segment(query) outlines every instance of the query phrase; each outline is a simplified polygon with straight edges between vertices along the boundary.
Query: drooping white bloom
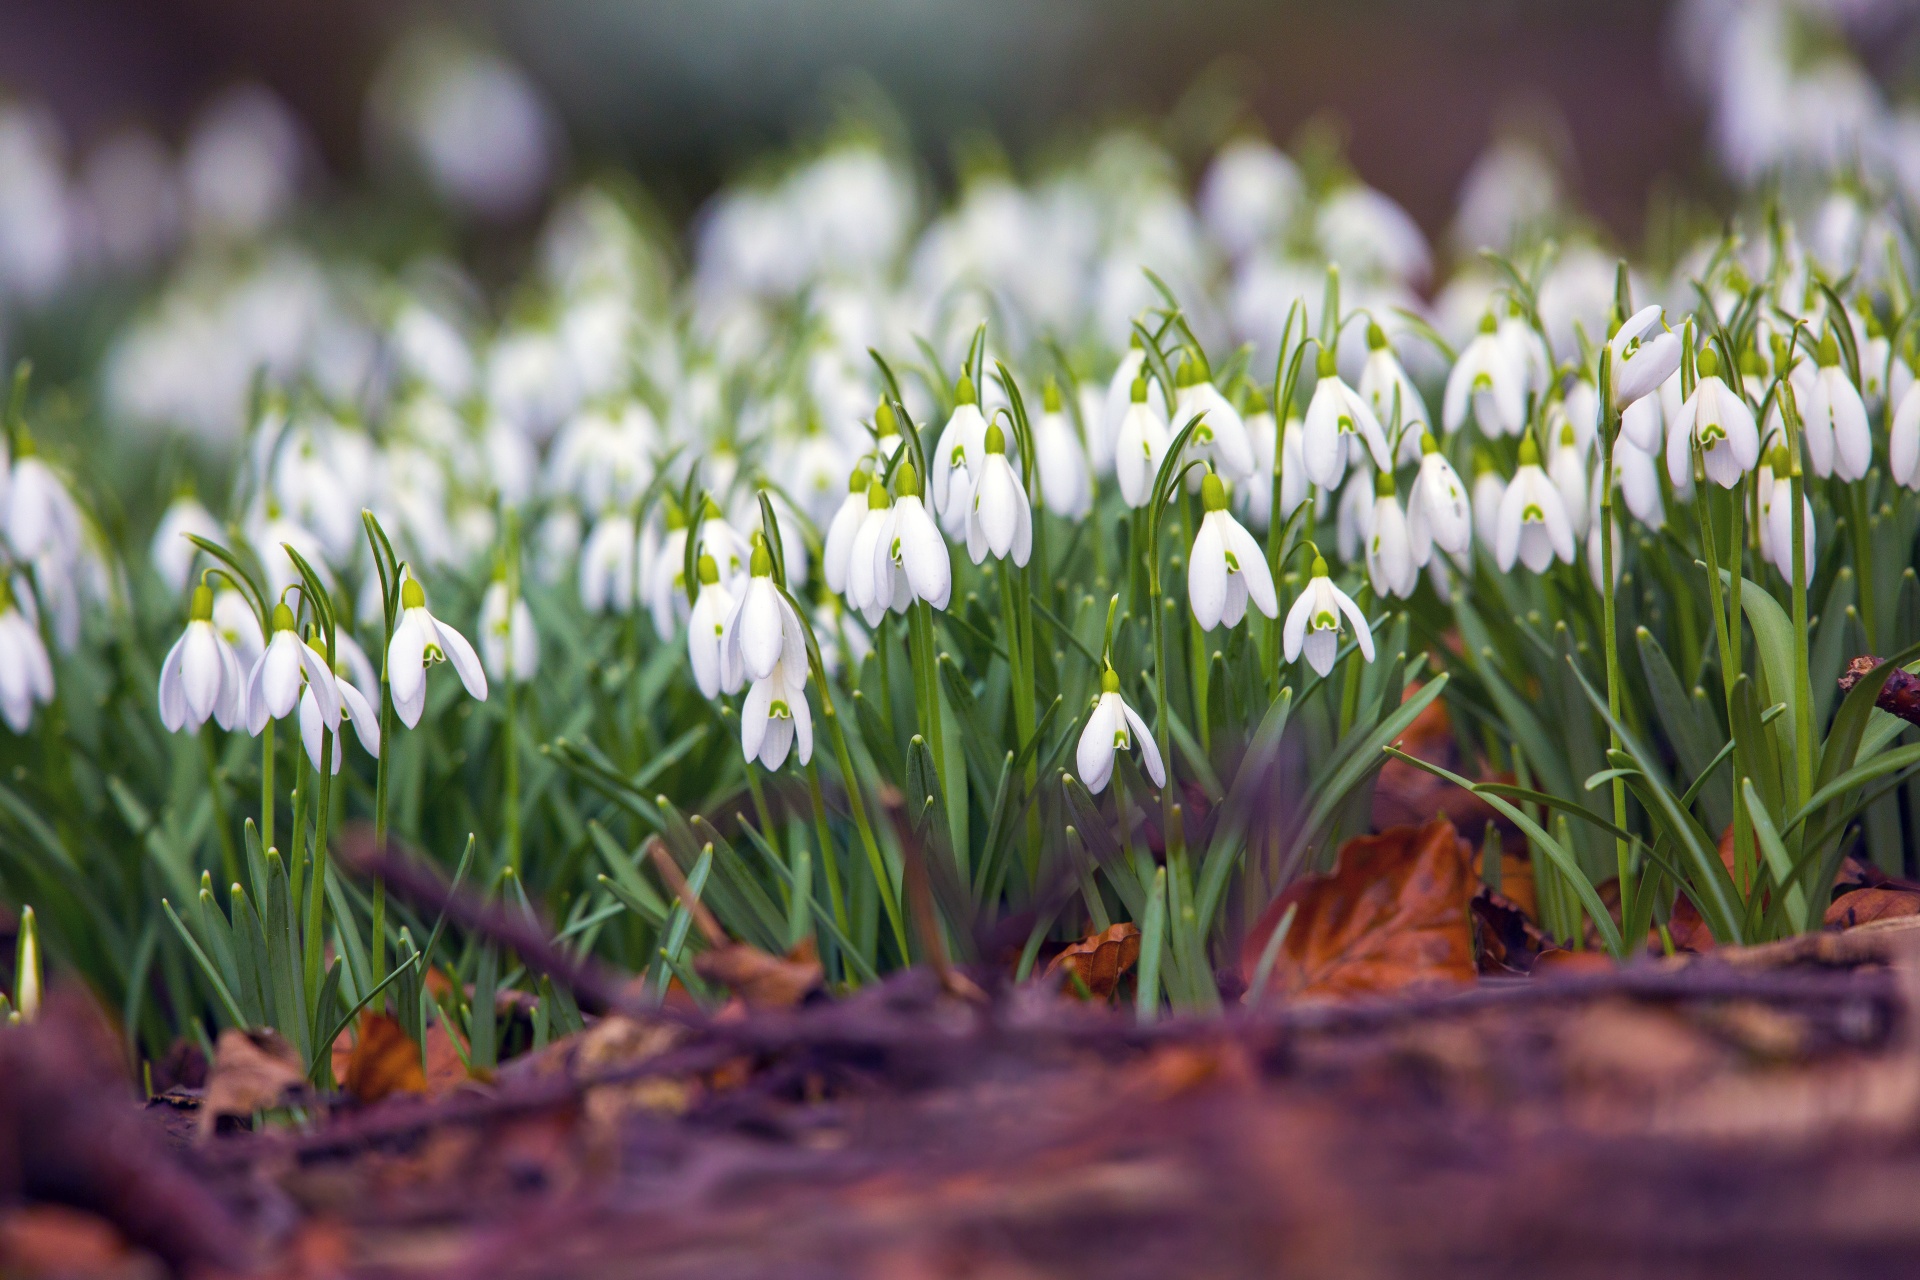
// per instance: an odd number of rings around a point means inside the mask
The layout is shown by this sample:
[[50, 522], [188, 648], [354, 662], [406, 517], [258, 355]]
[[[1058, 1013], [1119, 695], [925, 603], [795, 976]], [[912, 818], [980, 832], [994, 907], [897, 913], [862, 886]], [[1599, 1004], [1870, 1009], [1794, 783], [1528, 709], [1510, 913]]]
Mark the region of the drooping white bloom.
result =
[[1760, 442], [1751, 408], [1717, 374], [1717, 358], [1711, 348], [1702, 350], [1698, 358], [1699, 380], [1692, 396], [1685, 402], [1667, 434], [1667, 461], [1669, 477], [1677, 487], [1692, 478], [1692, 447], [1699, 445], [1707, 478], [1724, 488], [1732, 488], [1758, 461]]
[[5, 528], [7, 541], [18, 560], [35, 561], [47, 559], [54, 563], [71, 565], [81, 550], [83, 523], [78, 506], [58, 474], [35, 453], [26, 452], [14, 462], [6, 499]]
[[729, 686], [725, 678], [730, 673], [722, 659], [727, 623], [734, 613], [735, 599], [719, 579], [718, 571], [711, 557], [702, 555], [696, 567], [701, 584], [688, 621], [688, 643], [690, 664], [701, 693], [710, 699], [739, 690], [741, 684], [737, 680]]
[[890, 502], [877, 480], [869, 491], [870, 513], [857, 534], [850, 563], [847, 594], [849, 602], [874, 626], [889, 607], [901, 612], [916, 599], [925, 600], [935, 608], [946, 609], [951, 590], [951, 565], [947, 545], [921, 500], [919, 478], [911, 462], [902, 461], [896, 469], [897, 499]]
[[1475, 474], [1471, 495], [1475, 536], [1489, 550], [1496, 545], [1499, 525], [1499, 514], [1507, 486], [1505, 478], [1495, 469], [1492, 459], [1483, 451], [1476, 451], [1474, 460]]
[[763, 541], [757, 541], [752, 554], [750, 577], [725, 620], [720, 646], [720, 683], [729, 692], [748, 682], [768, 680], [782, 663], [806, 665], [805, 643], [797, 614], [772, 577], [772, 558]]
[[1430, 432], [1422, 434], [1420, 444], [1422, 451], [1421, 465], [1409, 491], [1407, 518], [1407, 535], [1414, 563], [1420, 566], [1428, 564], [1435, 546], [1455, 557], [1465, 555], [1471, 545], [1474, 528], [1473, 511], [1465, 487]]
[[477, 627], [483, 664], [493, 679], [525, 684], [535, 676], [538, 667], [539, 641], [531, 611], [523, 596], [510, 592], [505, 578], [496, 577], [483, 596]]
[[1090, 434], [1100, 441], [1092, 447], [1092, 455], [1097, 465], [1104, 459], [1111, 460], [1119, 438], [1123, 421], [1133, 401], [1133, 387], [1136, 380], [1142, 377], [1145, 370], [1145, 356], [1137, 335], [1132, 338], [1128, 350], [1123, 354], [1110, 379], [1102, 400], [1100, 416], [1090, 424]]
[[[1773, 564], [1783, 578], [1791, 582], [1793, 571], [1792, 495], [1789, 452], [1784, 445], [1777, 445], [1758, 470], [1758, 491], [1761, 507], [1760, 540], [1762, 556]], [[1810, 499], [1803, 492], [1802, 501], [1804, 580], [1810, 584], [1815, 574], [1816, 554], [1814, 514]]]
[[1597, 389], [1584, 374], [1575, 378], [1567, 388], [1563, 397], [1549, 406], [1548, 419], [1550, 430], [1556, 430], [1558, 420], [1571, 424], [1584, 456], [1594, 445], [1598, 435], [1599, 399]]
[[1664, 525], [1664, 505], [1655, 457], [1641, 450], [1623, 437], [1617, 440], [1614, 447], [1613, 458], [1616, 479], [1629, 511], [1638, 522], [1650, 530], [1660, 530]]
[[1588, 482], [1585, 450], [1580, 446], [1571, 423], [1563, 421], [1558, 429], [1547, 467], [1549, 477], [1561, 494], [1576, 540], [1584, 536], [1588, 521]]
[[1189, 603], [1202, 631], [1210, 631], [1223, 622], [1229, 627], [1237, 625], [1245, 614], [1249, 599], [1270, 619], [1278, 616], [1278, 600], [1263, 549], [1229, 512], [1226, 487], [1217, 475], [1210, 473], [1203, 479], [1201, 491], [1204, 514], [1190, 550], [1188, 569]]
[[157, 526], [150, 547], [150, 560], [157, 575], [175, 592], [185, 591], [200, 550], [187, 538], [189, 534], [216, 541], [222, 536], [219, 524], [201, 503], [191, 496], [184, 495], [172, 501]]
[[1522, 394], [1545, 391], [1550, 371], [1548, 354], [1542, 338], [1521, 312], [1517, 303], [1510, 303], [1507, 316], [1498, 322], [1496, 331], [1499, 341], [1506, 348], [1512, 368], [1520, 375]]
[[51, 703], [54, 695], [54, 682], [52, 666], [35, 620], [17, 601], [30, 599], [15, 594], [20, 584], [10, 586], [0, 578], [0, 715], [16, 735], [24, 735], [31, 725], [35, 707]]
[[251, 671], [253, 665], [265, 648], [265, 639], [255, 610], [238, 590], [231, 587], [223, 587], [215, 592], [211, 618], [215, 630], [233, 649], [244, 671]]
[[1283, 654], [1288, 663], [1295, 661], [1304, 653], [1312, 669], [1323, 678], [1330, 672], [1337, 654], [1343, 614], [1353, 628], [1356, 642], [1366, 662], [1373, 662], [1375, 653], [1371, 630], [1364, 615], [1353, 600], [1331, 582], [1324, 558], [1315, 556], [1309, 582], [1289, 611], [1283, 630]]
[[1562, 494], [1539, 465], [1538, 449], [1530, 435], [1521, 440], [1518, 469], [1501, 500], [1494, 540], [1495, 561], [1504, 573], [1511, 570], [1516, 558], [1534, 573], [1543, 573], [1556, 557], [1572, 564], [1577, 549], [1573, 528]]
[[1063, 409], [1057, 384], [1050, 379], [1043, 390], [1043, 411], [1033, 427], [1035, 466], [1040, 484], [1041, 496], [1047, 510], [1060, 517], [1072, 520], [1083, 519], [1092, 509], [1093, 493], [1089, 460], [1079, 435]]
[[942, 528], [952, 535], [962, 533], [984, 455], [987, 423], [977, 402], [977, 395], [970, 376], [963, 374], [958, 384], [955, 407], [930, 460], [932, 509], [941, 519]]
[[1151, 498], [1154, 482], [1171, 440], [1166, 424], [1157, 406], [1149, 402], [1146, 378], [1136, 376], [1131, 389], [1132, 398], [1121, 419], [1115, 441], [1115, 475], [1123, 498], [1129, 506], [1137, 509], [1146, 505]]
[[784, 657], [770, 676], [752, 683], [741, 706], [742, 750], [748, 762], [758, 761], [767, 770], [778, 770], [797, 741], [799, 762], [804, 765], [810, 762], [813, 746], [811, 713], [806, 694], [809, 669], [803, 654], [797, 661]]
[[868, 510], [867, 491], [871, 476], [864, 466], [856, 466], [849, 476], [847, 493], [830, 521], [822, 552], [822, 567], [826, 585], [835, 594], [844, 593], [853, 541]]
[[[340, 702], [340, 718], [350, 723], [363, 747], [371, 756], [379, 757], [381, 741], [377, 709], [351, 676], [347, 661], [335, 663], [335, 682]], [[331, 772], [337, 775], [342, 769], [344, 750], [338, 723], [329, 728], [310, 681], [301, 694], [298, 715], [303, 745], [315, 769], [321, 769], [329, 732], [332, 739]], [[351, 643], [350, 639], [341, 633], [335, 639]], [[377, 689], [377, 685], [369, 682], [368, 687]]]
[[1448, 376], [1443, 399], [1443, 423], [1448, 434], [1460, 428], [1471, 409], [1484, 435], [1518, 434], [1525, 427], [1524, 370], [1515, 367], [1510, 350], [1499, 338], [1497, 323], [1490, 312], [1482, 320], [1480, 331], [1461, 353]]
[[1202, 380], [1190, 362], [1182, 366], [1174, 411], [1168, 428], [1170, 441], [1191, 422], [1198, 422], [1190, 439], [1193, 455], [1206, 460], [1235, 483], [1242, 483], [1254, 473], [1255, 453], [1244, 422], [1238, 411], [1210, 381]]
[[1077, 746], [1076, 763], [1081, 780], [1090, 793], [1097, 795], [1105, 789], [1111, 778], [1117, 754], [1138, 745], [1143, 767], [1156, 786], [1166, 786], [1166, 773], [1159, 750], [1146, 723], [1121, 697], [1119, 676], [1110, 666], [1102, 673], [1102, 691], [1089, 716]]
[[1617, 411], [1622, 411], [1656, 391], [1661, 384], [1678, 370], [1682, 354], [1680, 341], [1663, 323], [1663, 307], [1656, 303], [1641, 309], [1625, 321], [1610, 340], [1613, 403]]
[[1910, 489], [1920, 488], [1920, 381], [1914, 381], [1898, 401], [1889, 436], [1889, 465], [1893, 480]]
[[[1604, 584], [1606, 563], [1603, 557], [1602, 532], [1605, 524], [1596, 517], [1590, 523], [1590, 529], [1586, 542], [1586, 552], [1590, 579], [1597, 594], [1604, 594], [1606, 589]], [[1614, 582], [1617, 586], [1623, 570], [1622, 564], [1624, 545], [1618, 521], [1612, 529], [1612, 569]]]
[[[632, 610], [637, 586], [636, 552], [637, 533], [632, 515], [623, 510], [606, 512], [597, 522], [581, 547], [578, 565], [578, 587], [583, 605], [589, 613], [626, 614]], [[684, 546], [684, 530], [680, 530], [682, 541]]]
[[1391, 453], [1383, 428], [1366, 400], [1343, 381], [1338, 374], [1334, 351], [1323, 348], [1318, 358], [1319, 379], [1305, 417], [1303, 451], [1307, 476], [1313, 483], [1330, 490], [1340, 487], [1357, 444], [1364, 447], [1374, 467], [1385, 471], [1392, 466]]
[[401, 588], [401, 610], [387, 652], [387, 673], [395, 711], [409, 728], [416, 726], [423, 712], [426, 698], [426, 668], [442, 660], [450, 662], [471, 697], [484, 702], [488, 695], [487, 677], [476, 652], [460, 632], [434, 617], [427, 607], [423, 588], [409, 573], [404, 576]]
[[1417, 460], [1420, 455], [1419, 444], [1420, 434], [1413, 425], [1431, 423], [1424, 399], [1389, 344], [1384, 331], [1378, 324], [1369, 322], [1367, 331], [1368, 355], [1357, 385], [1358, 394], [1370, 405], [1377, 420], [1384, 425], [1394, 422], [1397, 410], [1400, 445], [1395, 458], [1396, 465]]
[[1817, 369], [1801, 406], [1804, 419], [1808, 461], [1816, 475], [1825, 478], [1833, 474], [1850, 483], [1864, 477], [1872, 460], [1872, 438], [1863, 399], [1840, 365], [1837, 344], [1830, 333], [1820, 343]]
[[845, 593], [849, 606], [860, 613], [869, 626], [876, 626], [888, 611], [904, 612], [913, 598], [905, 578], [886, 556], [885, 549], [892, 535], [892, 502], [883, 484], [876, 478], [869, 483], [866, 497], [867, 511], [855, 534], [849, 554]]
[[987, 429], [984, 455], [977, 484], [966, 517], [965, 531], [967, 551], [974, 564], [981, 564], [989, 554], [1000, 560], [1011, 556], [1016, 565], [1025, 566], [1032, 552], [1032, 509], [1023, 485], [1007, 456], [1004, 433], [996, 422]]
[[327, 659], [297, 634], [293, 612], [283, 602], [276, 605], [272, 615], [272, 633], [262, 654], [255, 662], [247, 679], [244, 696], [248, 733], [258, 736], [270, 719], [282, 719], [294, 711], [304, 685], [313, 685], [320, 714], [330, 729], [339, 727], [340, 701], [335, 678]]
[[1364, 557], [1366, 545], [1372, 534], [1372, 523], [1375, 506], [1375, 475], [1370, 466], [1354, 467], [1340, 493], [1336, 517], [1337, 552], [1344, 563], [1357, 565]]
[[1396, 499], [1394, 477], [1391, 471], [1381, 471], [1375, 478], [1375, 499], [1370, 533], [1366, 542], [1365, 560], [1370, 581], [1377, 596], [1410, 597], [1418, 582], [1418, 566], [1414, 558], [1407, 518]]
[[163, 662], [158, 689], [161, 720], [169, 732], [198, 731], [210, 718], [229, 731], [242, 722], [246, 679], [232, 646], [220, 634], [213, 624], [214, 594], [204, 583], [194, 589], [188, 625]]

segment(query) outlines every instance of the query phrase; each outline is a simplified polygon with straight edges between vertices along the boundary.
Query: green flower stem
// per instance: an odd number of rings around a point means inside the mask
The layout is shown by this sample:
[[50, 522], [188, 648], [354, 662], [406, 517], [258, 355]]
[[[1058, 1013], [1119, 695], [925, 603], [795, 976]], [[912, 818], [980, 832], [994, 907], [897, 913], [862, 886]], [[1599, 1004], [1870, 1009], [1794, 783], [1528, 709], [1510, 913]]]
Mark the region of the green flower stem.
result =
[[[1625, 748], [1616, 727], [1620, 721], [1622, 680], [1618, 648], [1615, 570], [1614, 446], [1618, 430], [1618, 418], [1612, 411], [1610, 389], [1603, 390], [1609, 401], [1603, 412], [1603, 483], [1601, 493], [1601, 538], [1603, 614], [1603, 643], [1609, 715], [1609, 750], [1619, 752]], [[1631, 845], [1627, 840], [1616, 836], [1616, 861], [1621, 903], [1630, 904], [1634, 901]], [[1627, 823], [1625, 780], [1616, 775], [1610, 785], [1614, 825], [1625, 831]]]
[[[305, 949], [306, 990], [310, 999], [317, 999], [320, 988], [323, 954], [325, 887], [328, 862], [328, 846], [334, 753], [339, 732], [324, 733], [312, 853], [312, 879], [310, 884]], [[297, 897], [291, 905], [291, 910], [298, 911]]]
[[948, 803], [950, 823], [953, 797], [947, 793], [946, 746], [937, 668], [931, 604], [916, 599], [910, 606], [910, 655], [915, 675], [918, 701], [918, 720], [932, 753], [936, 773], [943, 791], [943, 799]]
[[[381, 749], [376, 764], [375, 819], [375, 846], [383, 853], [387, 848], [390, 757], [396, 746], [393, 730], [394, 714], [386, 653], [391, 644], [390, 625], [383, 650], [381, 684]], [[386, 978], [385, 930], [386, 916], [386, 887], [383, 877], [375, 877], [371, 892], [370, 957], [373, 984], [377, 985]]]
[[[1697, 479], [1697, 504], [1703, 550], [1707, 561], [1708, 591], [1720, 661], [1724, 697], [1730, 726], [1738, 723], [1734, 715], [1734, 687], [1740, 671], [1739, 647], [1735, 638], [1739, 631], [1739, 619], [1729, 611], [1737, 606], [1737, 595], [1728, 600], [1720, 585], [1720, 546], [1712, 510], [1711, 482]], [[1734, 840], [1736, 885], [1752, 889], [1752, 839], [1750, 819], [1743, 804], [1734, 803]], [[1738, 780], [1751, 774], [1746, 751], [1736, 730], [1733, 735], [1733, 773], [1736, 801], [1738, 796]], [[1740, 574], [1730, 575], [1736, 591]]]
[[756, 761], [748, 760], [745, 767], [746, 779], [760, 828], [771, 846], [784, 856], [783, 842], [773, 820], [760, 777], [760, 770]]
[[519, 715], [519, 682], [511, 672], [506, 682], [506, 717], [503, 729], [504, 771], [504, 820], [506, 828], [507, 864], [518, 879], [522, 871], [522, 849], [520, 795], [520, 769], [517, 726]]
[[1809, 665], [1810, 634], [1806, 553], [1808, 531], [1805, 526], [1804, 478], [1796, 441], [1789, 448], [1790, 466], [1792, 562], [1792, 619], [1796, 640], [1794, 647], [1795, 679], [1795, 742], [1797, 791], [1796, 805], [1803, 804], [1814, 792], [1814, 750], [1813, 701]]
[[906, 931], [892, 879], [868, 818], [860, 782], [848, 750], [844, 733], [823, 676], [818, 682], [821, 696], [821, 717], [833, 742], [837, 763], [844, 780], [850, 810], [880, 895], [882, 905], [903, 958], [910, 956]]
[[298, 927], [298, 906], [302, 893], [305, 871], [304, 846], [306, 811], [310, 788], [308, 777], [309, 768], [303, 747], [296, 746], [293, 764], [294, 772], [294, 785], [292, 793], [292, 826], [289, 838], [289, 848], [285, 852], [288, 878], [290, 920]]
[[[836, 848], [832, 840], [824, 796], [816, 764], [810, 759], [805, 767], [814, 818], [816, 838], [821, 851], [822, 873], [827, 884], [830, 909], [837, 928], [843, 936], [851, 936], [840, 880]], [[793, 891], [796, 897], [809, 894], [812, 886], [796, 882]]]
[[1162, 826], [1168, 858], [1184, 848], [1184, 834], [1176, 820], [1173, 800], [1176, 790], [1171, 733], [1171, 717], [1167, 689], [1167, 615], [1173, 611], [1173, 600], [1162, 597], [1158, 521], [1149, 517], [1147, 556], [1149, 578], [1150, 630], [1154, 652], [1155, 734], [1167, 780], [1161, 791]]
[[1849, 521], [1854, 549], [1859, 617], [1866, 635], [1869, 652], [1886, 652], [1879, 645], [1878, 621], [1873, 569], [1874, 561], [1870, 528], [1870, 511], [1865, 482], [1842, 485], [1847, 492], [1850, 506]]
[[[1034, 734], [1036, 723], [1033, 642], [1030, 602], [1031, 584], [1027, 573], [1017, 568], [1008, 560], [1000, 560], [997, 570], [1002, 599], [1003, 629], [1009, 643], [1010, 681], [1016, 731], [1015, 750], [1019, 750]], [[1029, 806], [1026, 821], [1026, 859], [1029, 882], [1037, 882], [1042, 842], [1039, 806]], [[1038, 788], [1038, 751], [1030, 756], [1023, 772], [1029, 794]]]
[[269, 717], [262, 734], [262, 789], [261, 812], [261, 846], [263, 850], [274, 847], [275, 833], [275, 797], [274, 782], [275, 760], [275, 721]]
[[221, 843], [223, 876], [229, 885], [239, 882], [241, 873], [238, 855], [225, 798], [211, 725], [204, 725], [201, 733], [213, 818]]

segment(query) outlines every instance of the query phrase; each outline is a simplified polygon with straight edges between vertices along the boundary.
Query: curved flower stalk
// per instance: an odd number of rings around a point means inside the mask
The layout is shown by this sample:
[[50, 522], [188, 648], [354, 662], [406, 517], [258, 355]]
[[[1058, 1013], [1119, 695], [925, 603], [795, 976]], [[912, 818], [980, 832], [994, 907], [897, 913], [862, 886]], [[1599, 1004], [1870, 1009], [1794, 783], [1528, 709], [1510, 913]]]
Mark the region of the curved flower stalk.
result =
[[298, 635], [293, 612], [283, 601], [275, 605], [271, 617], [272, 635], [248, 677], [245, 693], [247, 727], [250, 734], [259, 736], [271, 720], [283, 719], [294, 711], [305, 686], [314, 687], [318, 710], [328, 730], [337, 730], [341, 717], [340, 700], [333, 672], [326, 658]]
[[1330, 348], [1322, 348], [1317, 361], [1318, 381], [1304, 420], [1303, 455], [1307, 477], [1315, 484], [1329, 490], [1338, 488], [1346, 474], [1356, 446], [1363, 447], [1374, 468], [1387, 471], [1392, 465], [1392, 454], [1383, 428], [1366, 400], [1339, 377], [1335, 352]]
[[1490, 311], [1483, 318], [1478, 333], [1463, 351], [1449, 373], [1443, 398], [1443, 426], [1449, 434], [1461, 428], [1471, 410], [1483, 433], [1491, 437], [1521, 433], [1525, 426], [1525, 370], [1514, 365], [1510, 348], [1500, 337], [1498, 324]]
[[1496, 563], [1503, 572], [1510, 571], [1516, 558], [1534, 573], [1544, 573], [1556, 558], [1570, 564], [1575, 559], [1576, 539], [1563, 496], [1539, 464], [1538, 449], [1530, 435], [1523, 438], [1519, 449], [1519, 467], [1501, 497], [1493, 543]]
[[194, 589], [188, 625], [163, 662], [158, 685], [159, 710], [162, 722], [169, 732], [196, 732], [211, 718], [224, 729], [232, 730], [244, 721], [246, 679], [232, 645], [220, 634], [213, 623], [214, 593], [204, 582]]
[[965, 532], [968, 554], [974, 564], [979, 565], [990, 555], [1002, 561], [1010, 557], [1015, 565], [1025, 567], [1032, 552], [1032, 510], [1025, 489], [1007, 456], [1005, 435], [997, 422], [987, 427], [979, 479], [966, 514]]
[[1375, 497], [1370, 531], [1366, 541], [1365, 561], [1370, 582], [1377, 596], [1409, 598], [1418, 584], [1418, 565], [1415, 560], [1407, 519], [1397, 500], [1393, 472], [1381, 471], [1375, 478]]
[[1063, 408], [1058, 383], [1049, 378], [1044, 387], [1042, 412], [1033, 429], [1034, 464], [1044, 505], [1054, 515], [1071, 520], [1083, 519], [1092, 511], [1093, 491], [1089, 460], [1079, 435]]
[[0, 577], [0, 715], [16, 735], [24, 735], [31, 726], [36, 705], [51, 705], [55, 690], [53, 671], [29, 596], [20, 591], [22, 585], [17, 579], [11, 583]]
[[512, 591], [507, 578], [503, 574], [494, 578], [484, 594], [476, 627], [484, 667], [492, 679], [505, 682], [527, 683], [537, 674], [539, 660], [539, 640], [532, 613], [524, 597]]
[[[387, 676], [396, 712], [408, 729], [416, 726], [425, 708], [427, 668], [438, 662], [449, 661], [470, 695], [481, 702], [488, 698], [488, 680], [475, 650], [460, 632], [434, 617], [427, 607], [424, 589], [404, 568], [400, 588], [400, 611], [387, 652]], [[337, 727], [338, 714], [329, 718], [330, 727]]]
[[1331, 582], [1325, 560], [1316, 554], [1307, 585], [1290, 609], [1283, 628], [1283, 654], [1288, 663], [1294, 662], [1304, 654], [1311, 668], [1323, 678], [1330, 672], [1337, 654], [1343, 616], [1352, 627], [1359, 650], [1368, 663], [1374, 660], [1375, 652], [1370, 626], [1356, 603]]
[[1102, 671], [1101, 690], [1081, 734], [1076, 751], [1076, 764], [1081, 781], [1091, 793], [1096, 795], [1104, 791], [1111, 779], [1117, 755], [1138, 746], [1142, 766], [1157, 788], [1166, 786], [1166, 772], [1160, 752], [1146, 723], [1121, 697], [1119, 675], [1109, 666]]
[[1415, 565], [1428, 565], [1435, 545], [1454, 558], [1465, 556], [1472, 545], [1474, 529], [1473, 510], [1463, 483], [1429, 431], [1421, 433], [1421, 463], [1408, 495], [1407, 536]]
[[1272, 577], [1262, 548], [1229, 512], [1226, 487], [1217, 474], [1208, 473], [1202, 481], [1201, 492], [1204, 514], [1191, 546], [1188, 567], [1189, 602], [1196, 621], [1203, 631], [1211, 631], [1221, 624], [1236, 626], [1245, 615], [1249, 599], [1268, 618], [1278, 617], [1278, 602]]
[[1836, 341], [1830, 332], [1819, 343], [1816, 370], [1801, 404], [1808, 461], [1815, 474], [1823, 478], [1835, 476], [1850, 483], [1864, 478], [1872, 462], [1872, 436], [1863, 399], [1841, 366]]
[[1753, 414], [1742, 398], [1717, 374], [1717, 357], [1710, 347], [1702, 350], [1696, 360], [1700, 376], [1693, 395], [1685, 402], [1667, 434], [1667, 464], [1670, 478], [1677, 488], [1692, 477], [1692, 449], [1697, 445], [1707, 477], [1722, 488], [1731, 488], [1758, 463], [1760, 442]]
[[[1642, 308], [1622, 323], [1610, 340], [1612, 383], [1612, 402], [1617, 410], [1624, 411], [1653, 395], [1680, 367], [1682, 348], [1679, 338], [1665, 327], [1663, 306], [1656, 303]], [[1640, 444], [1650, 453], [1657, 445], [1657, 437], [1652, 444]], [[1658, 333], [1653, 332], [1655, 325], [1661, 326]], [[1650, 407], [1657, 411], [1657, 400]]]
[[1142, 374], [1133, 380], [1130, 400], [1120, 420], [1115, 438], [1114, 471], [1120, 492], [1128, 506], [1137, 509], [1147, 504], [1162, 461], [1172, 440], [1159, 408], [1149, 401], [1147, 380]]

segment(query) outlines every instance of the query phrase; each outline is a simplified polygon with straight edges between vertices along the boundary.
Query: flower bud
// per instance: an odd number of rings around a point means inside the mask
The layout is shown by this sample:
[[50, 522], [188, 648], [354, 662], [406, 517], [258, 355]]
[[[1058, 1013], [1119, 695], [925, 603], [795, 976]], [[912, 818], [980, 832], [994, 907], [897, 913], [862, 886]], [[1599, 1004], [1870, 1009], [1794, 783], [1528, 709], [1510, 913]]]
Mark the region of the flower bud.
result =
[[203, 582], [193, 591], [190, 612], [190, 620], [194, 622], [210, 621], [212, 617], [213, 595], [212, 589]]

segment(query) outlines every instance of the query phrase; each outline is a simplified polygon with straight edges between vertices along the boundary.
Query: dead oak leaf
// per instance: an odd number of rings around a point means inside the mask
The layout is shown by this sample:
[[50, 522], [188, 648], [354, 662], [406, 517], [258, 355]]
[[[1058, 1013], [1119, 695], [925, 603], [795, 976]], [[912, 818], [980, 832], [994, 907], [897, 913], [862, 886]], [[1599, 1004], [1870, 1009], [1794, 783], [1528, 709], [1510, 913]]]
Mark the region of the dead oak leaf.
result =
[[1290, 905], [1298, 908], [1271, 974], [1271, 987], [1291, 996], [1339, 997], [1390, 992], [1421, 984], [1473, 982], [1476, 973], [1468, 905], [1477, 887], [1471, 873], [1471, 852], [1446, 818], [1437, 818], [1421, 827], [1396, 827], [1378, 835], [1353, 839], [1340, 849], [1334, 874], [1303, 879], [1273, 901], [1249, 936], [1242, 952], [1243, 972], [1250, 982], [1270, 937]]
[[1888, 885], [1879, 885], [1850, 890], [1834, 900], [1824, 914], [1824, 924], [1831, 928], [1846, 928], [1876, 920], [1920, 915], [1920, 893], [1910, 888]]
[[751, 1009], [793, 1008], [822, 987], [823, 971], [810, 943], [786, 957], [775, 956], [746, 943], [728, 942], [695, 956], [694, 969], [700, 976], [724, 986], [735, 993]]
[[425, 1094], [429, 1089], [419, 1047], [397, 1020], [387, 1014], [362, 1013], [352, 1048], [347, 1058], [343, 1081], [345, 1089], [361, 1103], [372, 1103], [395, 1094]]
[[[1055, 957], [1046, 970], [1048, 977], [1059, 975], [1063, 980], [1077, 977], [1092, 999], [1103, 1001], [1111, 999], [1122, 976], [1137, 963], [1141, 952], [1140, 929], [1130, 921], [1113, 925], [1066, 948]], [[1070, 980], [1066, 988], [1073, 989]]]
[[305, 1088], [305, 1076], [297, 1051], [278, 1033], [268, 1029], [243, 1030], [228, 1028], [219, 1037], [200, 1115], [202, 1137], [216, 1132], [224, 1120], [246, 1124], [256, 1112], [280, 1107]]

